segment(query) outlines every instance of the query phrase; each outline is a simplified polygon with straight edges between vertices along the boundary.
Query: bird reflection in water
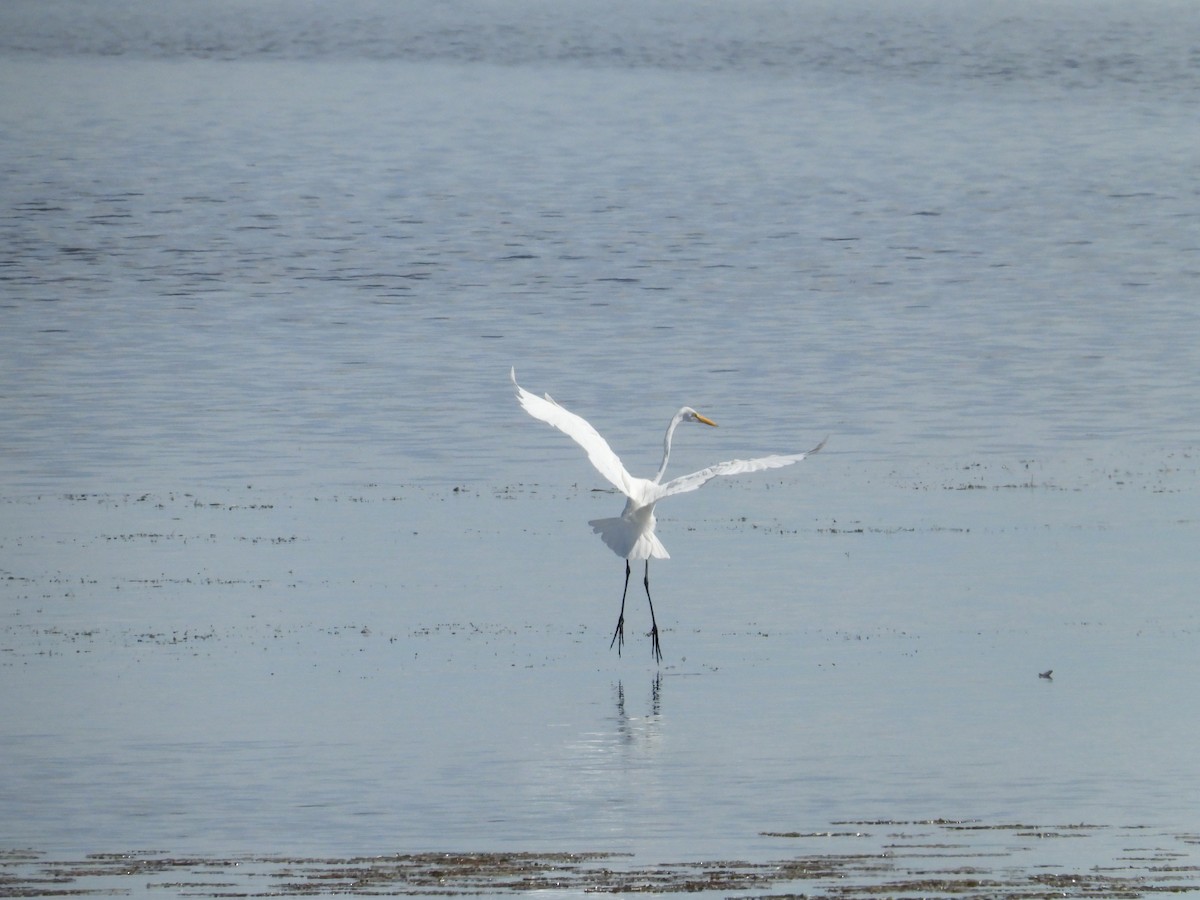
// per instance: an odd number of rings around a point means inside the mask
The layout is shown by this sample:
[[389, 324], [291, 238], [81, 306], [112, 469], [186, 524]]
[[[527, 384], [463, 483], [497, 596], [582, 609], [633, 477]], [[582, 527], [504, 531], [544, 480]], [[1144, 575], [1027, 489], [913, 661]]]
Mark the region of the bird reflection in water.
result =
[[616, 683], [616, 719], [617, 736], [620, 743], [632, 744], [641, 736], [656, 740], [658, 730], [657, 726], [661, 711], [661, 696], [662, 674], [657, 672], [652, 679], [650, 687], [649, 712], [644, 716], [630, 716], [626, 710], [625, 692], [621, 680]]

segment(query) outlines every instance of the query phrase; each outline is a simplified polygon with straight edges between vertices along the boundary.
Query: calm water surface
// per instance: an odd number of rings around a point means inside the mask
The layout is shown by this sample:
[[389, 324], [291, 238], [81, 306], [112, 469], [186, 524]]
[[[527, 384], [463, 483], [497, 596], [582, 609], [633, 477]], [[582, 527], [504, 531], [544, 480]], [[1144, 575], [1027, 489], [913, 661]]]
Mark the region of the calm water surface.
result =
[[[1109, 867], [1143, 838], [1194, 867], [1200, 797], [1195, 591], [1200, 403], [1200, 211], [1195, 165], [1199, 85], [1191, 5], [1148, 3], [1138, 11], [1067, 3], [1013, 6], [1003, 15], [940, 4], [628, 6], [419, 5], [420, 16], [357, 0], [333, 16], [321, 5], [7, 3], [0, 11], [0, 243], [0, 684], [0, 846], [60, 856], [153, 849], [185, 854], [343, 854], [470, 850], [629, 852], [633, 861], [783, 858], [799, 849], [780, 836], [870, 821], [1096, 826], [1085, 839], [1048, 842], [1013, 866]], [[653, 667], [636, 594], [624, 658], [608, 649], [623, 571], [583, 523], [620, 507], [571, 442], [520, 412], [506, 377], [511, 364], [530, 390], [545, 391], [595, 422], [634, 472], [653, 471], [665, 420], [685, 402], [723, 426], [679, 434], [673, 473], [739, 455], [800, 450], [831, 434], [826, 451], [788, 471], [714, 485], [660, 508], [660, 533], [673, 558], [653, 572], [665, 663]], [[965, 832], [965, 854], [986, 854], [994, 832]]]

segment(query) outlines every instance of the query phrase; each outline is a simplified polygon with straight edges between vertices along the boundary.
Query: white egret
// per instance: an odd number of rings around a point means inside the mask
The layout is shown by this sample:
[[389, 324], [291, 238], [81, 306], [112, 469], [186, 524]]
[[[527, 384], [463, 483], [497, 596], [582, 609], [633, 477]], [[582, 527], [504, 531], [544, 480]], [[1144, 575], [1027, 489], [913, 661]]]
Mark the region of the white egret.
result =
[[716, 427], [716, 423], [689, 407], [682, 407], [672, 418], [665, 433], [662, 463], [653, 479], [638, 478], [630, 474], [605, 439], [584, 419], [559, 405], [547, 393], [543, 399], [525, 390], [517, 383], [514, 366], [510, 373], [521, 406], [532, 416], [562, 431], [582, 447], [597, 470], [628, 499], [620, 517], [591, 520], [589, 524], [610, 549], [625, 560], [625, 581], [619, 617], [610, 647], [615, 643], [620, 654], [624, 638], [624, 610], [630, 572], [630, 560], [645, 560], [644, 584], [651, 614], [652, 652], [657, 662], [661, 662], [661, 647], [649, 588], [648, 565], [650, 558], [667, 559], [669, 554], [655, 533], [655, 504], [666, 497], [696, 490], [716, 476], [741, 474], [791, 465], [820, 450], [826, 441], [803, 453], [768, 456], [749, 460], [731, 459], [661, 484], [668, 463], [674, 431], [683, 422], [694, 422]]

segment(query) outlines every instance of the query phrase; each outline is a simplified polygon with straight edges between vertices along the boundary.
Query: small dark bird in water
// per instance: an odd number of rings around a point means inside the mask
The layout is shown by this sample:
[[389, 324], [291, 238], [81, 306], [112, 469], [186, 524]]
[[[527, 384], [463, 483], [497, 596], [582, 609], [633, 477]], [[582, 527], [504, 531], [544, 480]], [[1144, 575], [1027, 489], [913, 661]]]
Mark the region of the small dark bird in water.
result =
[[1039, 673], [1039, 678], [1050, 680], [1052, 680], [1052, 669], [1049, 669], [1044, 672]]

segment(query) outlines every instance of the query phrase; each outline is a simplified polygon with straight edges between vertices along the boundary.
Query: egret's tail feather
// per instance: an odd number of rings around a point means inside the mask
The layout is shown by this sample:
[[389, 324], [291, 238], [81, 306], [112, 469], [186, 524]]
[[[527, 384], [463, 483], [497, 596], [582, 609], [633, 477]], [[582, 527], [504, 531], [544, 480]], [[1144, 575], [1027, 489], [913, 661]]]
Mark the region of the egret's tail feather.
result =
[[647, 559], [651, 558], [666, 559], [671, 557], [655, 534], [642, 531], [633, 523], [622, 517], [614, 517], [592, 520], [588, 523], [610, 549], [619, 556], [628, 559]]

